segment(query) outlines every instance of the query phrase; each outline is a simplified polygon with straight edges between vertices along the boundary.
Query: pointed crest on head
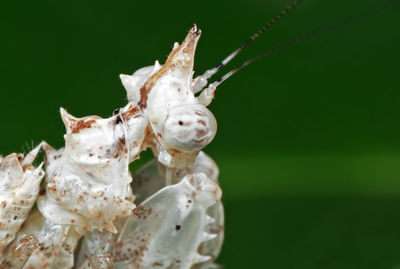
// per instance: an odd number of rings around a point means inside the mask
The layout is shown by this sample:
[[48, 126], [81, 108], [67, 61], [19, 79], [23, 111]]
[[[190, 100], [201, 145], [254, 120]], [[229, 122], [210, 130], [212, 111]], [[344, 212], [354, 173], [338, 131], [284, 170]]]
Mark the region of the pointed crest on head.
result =
[[201, 34], [201, 32], [196, 25], [193, 25], [183, 42], [179, 45], [176, 43], [165, 64], [144, 83], [140, 90], [140, 97], [139, 104], [142, 108], [146, 108], [150, 92], [154, 90], [155, 86], [162, 84], [163, 90], [169, 90], [169, 88], [178, 89], [181, 91], [190, 90], [191, 86], [195, 51], [197, 43]]

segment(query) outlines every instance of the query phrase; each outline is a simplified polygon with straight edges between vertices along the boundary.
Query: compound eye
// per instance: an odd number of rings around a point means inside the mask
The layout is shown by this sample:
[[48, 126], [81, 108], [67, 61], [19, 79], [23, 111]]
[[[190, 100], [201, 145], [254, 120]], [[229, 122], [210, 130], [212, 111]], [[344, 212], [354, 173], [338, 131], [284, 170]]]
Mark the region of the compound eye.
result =
[[217, 126], [215, 118], [209, 110], [203, 106], [196, 104], [186, 105], [173, 108], [168, 111], [168, 115], [163, 127], [162, 134], [165, 143], [174, 148], [184, 151], [200, 150], [210, 143], [216, 133]]

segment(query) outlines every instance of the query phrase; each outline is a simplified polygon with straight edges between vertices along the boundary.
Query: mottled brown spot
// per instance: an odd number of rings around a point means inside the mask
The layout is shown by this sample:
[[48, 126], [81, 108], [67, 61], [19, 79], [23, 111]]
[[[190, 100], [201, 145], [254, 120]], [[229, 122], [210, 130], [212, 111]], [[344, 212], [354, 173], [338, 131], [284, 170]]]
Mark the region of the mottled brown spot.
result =
[[150, 208], [148, 209], [140, 205], [139, 205], [132, 211], [133, 215], [137, 217], [139, 219], [146, 219], [147, 217], [148, 216], [152, 214], [152, 208]]
[[140, 112], [139, 108], [136, 106], [132, 106], [134, 105], [130, 104], [127, 110], [122, 112], [120, 115], [124, 120], [128, 120], [133, 117], [137, 116], [138, 112]]
[[78, 133], [82, 130], [88, 128], [90, 128], [92, 124], [96, 122], [96, 120], [92, 119], [90, 120], [80, 120], [70, 126], [72, 133], [74, 134]]

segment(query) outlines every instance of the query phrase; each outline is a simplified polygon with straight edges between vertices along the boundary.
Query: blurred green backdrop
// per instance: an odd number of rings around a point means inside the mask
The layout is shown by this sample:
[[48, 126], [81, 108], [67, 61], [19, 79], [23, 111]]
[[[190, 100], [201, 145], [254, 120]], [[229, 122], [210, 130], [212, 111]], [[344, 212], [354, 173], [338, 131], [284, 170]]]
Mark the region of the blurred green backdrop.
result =
[[[400, 5], [398, 1], [367, 0], [363, 1], [326, 1], [308, 0], [276, 24], [219, 75], [264, 50], [324, 25], [352, 15], [359, 16], [353, 22], [280, 51], [246, 68], [220, 86], [211, 108], [220, 124], [216, 139], [205, 151], [218, 163], [226, 210], [226, 240], [219, 262], [229, 268], [400, 268], [400, 88], [399, 77]], [[117, 76], [121, 73], [131, 73], [141, 67], [165, 60], [174, 42], [182, 40], [193, 22], [203, 30], [195, 64], [197, 75], [215, 65], [268, 20], [289, 4], [290, 0], [204, 1], [13, 1], [3, 0], [0, 9], [1, 140], [0, 151], [3, 155], [11, 152], [26, 151], [43, 139], [57, 147], [63, 147], [64, 128], [57, 109], [62, 106], [75, 116], [97, 115], [106, 117], [126, 103], [125, 92]]]

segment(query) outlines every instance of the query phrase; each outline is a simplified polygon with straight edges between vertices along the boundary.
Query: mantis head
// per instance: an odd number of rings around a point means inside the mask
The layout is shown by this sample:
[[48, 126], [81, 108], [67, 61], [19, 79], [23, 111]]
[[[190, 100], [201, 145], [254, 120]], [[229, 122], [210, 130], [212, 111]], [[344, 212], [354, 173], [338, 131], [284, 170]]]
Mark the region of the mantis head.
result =
[[195, 95], [193, 88], [193, 68], [195, 51], [201, 32], [194, 24], [181, 45], [176, 43], [163, 67], [157, 63], [153, 66], [140, 69], [131, 76], [121, 75], [122, 81], [127, 91], [129, 101], [139, 106], [148, 118], [150, 130], [154, 138], [159, 161], [170, 167], [177, 167], [186, 166], [188, 162], [192, 162], [200, 150], [210, 143], [216, 134], [217, 126], [215, 117]]

